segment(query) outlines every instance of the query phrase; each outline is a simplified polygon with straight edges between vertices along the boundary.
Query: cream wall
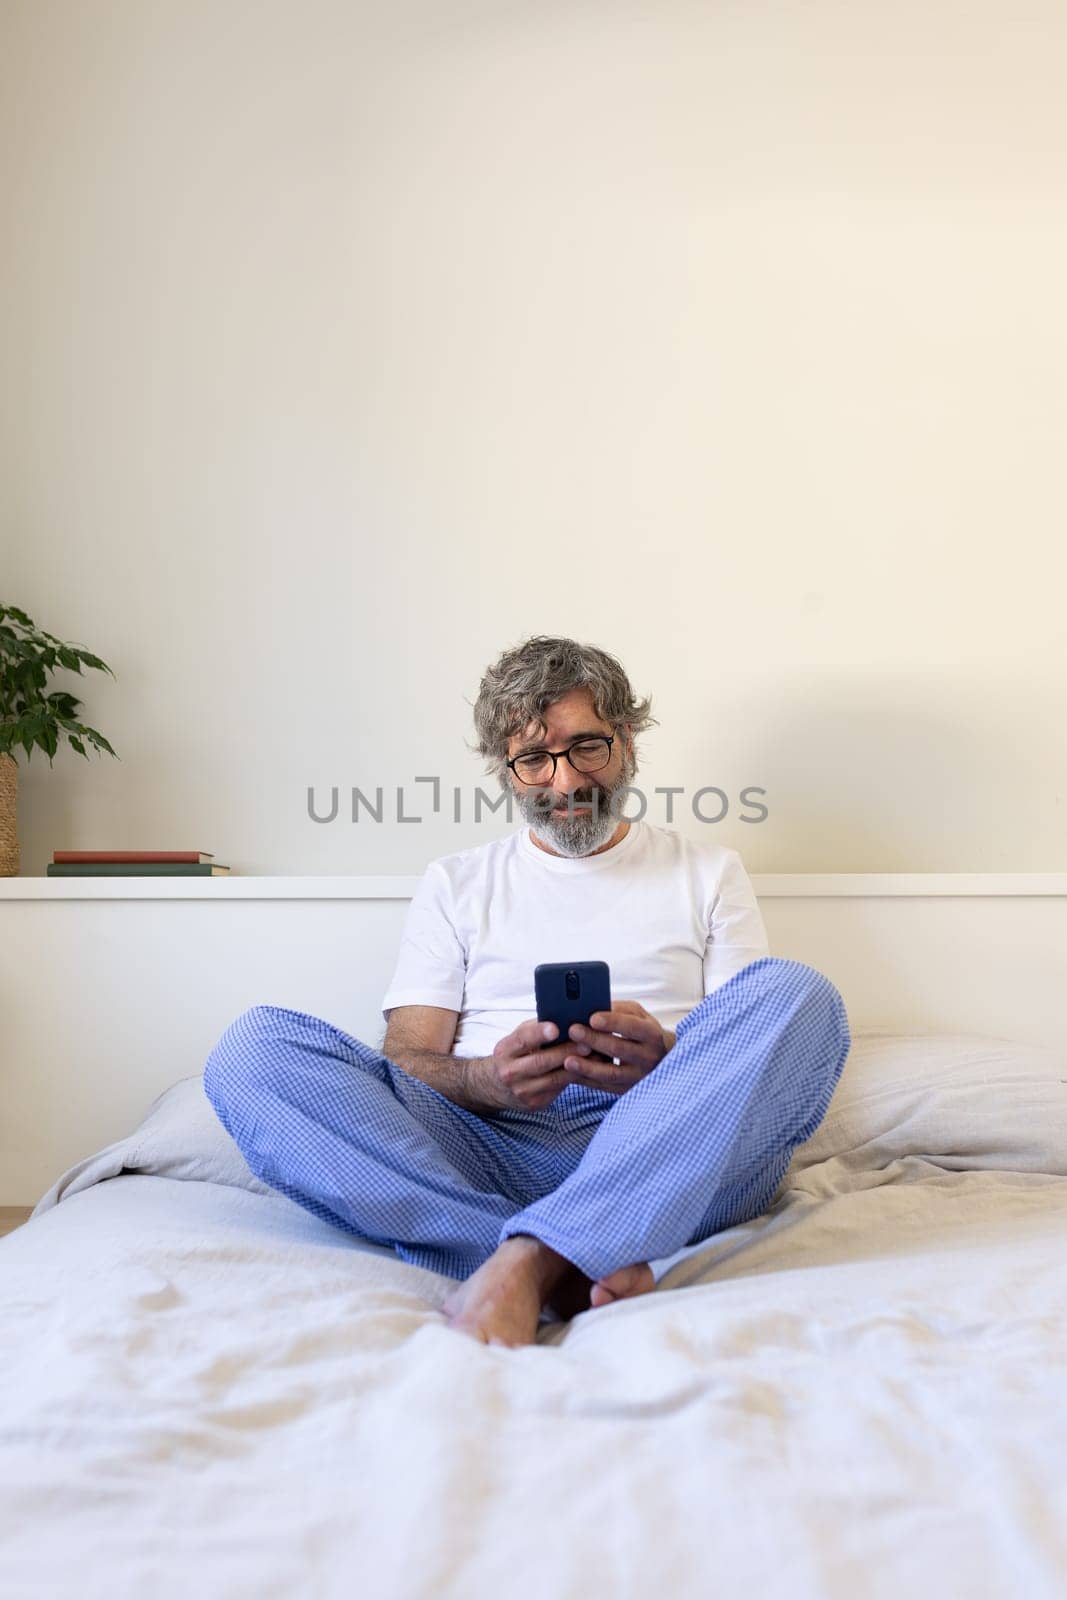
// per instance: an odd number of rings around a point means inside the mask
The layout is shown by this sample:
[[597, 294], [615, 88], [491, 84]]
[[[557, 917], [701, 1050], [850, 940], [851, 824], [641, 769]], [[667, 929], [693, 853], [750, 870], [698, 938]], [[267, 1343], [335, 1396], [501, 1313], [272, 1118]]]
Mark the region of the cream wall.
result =
[[[1060, 0], [795, 4], [288, 0], [5, 0], [0, 47], [2, 507], [1, 596], [108, 659], [118, 680], [85, 679], [86, 717], [115, 743], [123, 761], [35, 758], [21, 773], [23, 871], [41, 873], [53, 847], [200, 847], [247, 873], [404, 872], [505, 830], [504, 820], [452, 822], [450, 791], [489, 783], [463, 741], [482, 668], [528, 632], [566, 632], [616, 651], [662, 722], [646, 738], [642, 785], [721, 786], [734, 802], [721, 825], [675, 814], [684, 831], [739, 847], [752, 870], [1043, 870], [1067, 864], [1063, 443], [1067, 421], [1067, 13]], [[305, 791], [406, 786], [408, 813], [430, 810], [415, 774], [442, 777], [447, 810], [416, 825], [310, 821]], [[736, 798], [746, 784], [766, 789], [767, 821], [741, 823]]]

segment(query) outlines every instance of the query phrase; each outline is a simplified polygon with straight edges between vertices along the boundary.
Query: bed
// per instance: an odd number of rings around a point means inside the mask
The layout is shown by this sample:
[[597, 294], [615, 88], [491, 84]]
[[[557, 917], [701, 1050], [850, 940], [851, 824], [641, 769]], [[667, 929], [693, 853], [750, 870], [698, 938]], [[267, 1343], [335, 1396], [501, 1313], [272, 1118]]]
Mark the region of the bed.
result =
[[325, 1225], [254, 1179], [191, 1075], [159, 1096], [136, 1131], [64, 1173], [0, 1250], [6, 1309], [2, 1330], [3, 1592], [15, 1595], [397, 1596], [702, 1595], [744, 1587], [799, 1596], [895, 1596], [918, 1589], [956, 1596], [1062, 1596], [1067, 1589], [1067, 1272], [1067, 1064], [1057, 1051], [983, 1036], [858, 1034], [824, 1125], [796, 1154], [768, 1213], [659, 1264], [654, 1294], [541, 1326], [535, 1347], [487, 1347], [447, 1329], [439, 1307], [450, 1283]]

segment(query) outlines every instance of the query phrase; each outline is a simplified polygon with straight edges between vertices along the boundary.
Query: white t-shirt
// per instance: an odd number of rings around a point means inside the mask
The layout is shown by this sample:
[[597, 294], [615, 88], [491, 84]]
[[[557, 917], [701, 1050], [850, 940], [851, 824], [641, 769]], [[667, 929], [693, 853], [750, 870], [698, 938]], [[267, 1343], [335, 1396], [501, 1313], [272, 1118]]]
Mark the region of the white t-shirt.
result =
[[527, 827], [500, 839], [439, 858], [428, 865], [408, 907], [397, 964], [382, 1003], [383, 1015], [395, 1007], [428, 1005], [460, 1012], [452, 1053], [463, 1058], [490, 1055], [499, 1039], [536, 1014], [533, 970], [540, 962], [602, 960], [609, 964], [612, 999], [638, 1000], [667, 1030], [742, 967], [769, 953], [766, 931], [749, 878], [735, 849], [695, 842], [665, 827], [634, 819], [620, 842], [597, 854], [576, 858], [552, 855], [533, 843]]

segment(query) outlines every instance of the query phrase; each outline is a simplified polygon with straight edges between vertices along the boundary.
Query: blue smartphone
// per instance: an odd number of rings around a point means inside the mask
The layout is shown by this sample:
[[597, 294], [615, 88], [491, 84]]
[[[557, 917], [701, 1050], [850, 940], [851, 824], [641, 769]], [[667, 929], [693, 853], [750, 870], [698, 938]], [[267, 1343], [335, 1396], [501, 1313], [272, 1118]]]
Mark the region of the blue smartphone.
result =
[[[559, 1033], [553, 1044], [568, 1040], [571, 1023], [589, 1024], [590, 1015], [611, 1010], [609, 966], [604, 961], [544, 962], [535, 967], [534, 979], [537, 1016], [540, 1021], [550, 1021], [556, 1024]], [[614, 1059], [595, 1051], [586, 1060], [610, 1062]]]

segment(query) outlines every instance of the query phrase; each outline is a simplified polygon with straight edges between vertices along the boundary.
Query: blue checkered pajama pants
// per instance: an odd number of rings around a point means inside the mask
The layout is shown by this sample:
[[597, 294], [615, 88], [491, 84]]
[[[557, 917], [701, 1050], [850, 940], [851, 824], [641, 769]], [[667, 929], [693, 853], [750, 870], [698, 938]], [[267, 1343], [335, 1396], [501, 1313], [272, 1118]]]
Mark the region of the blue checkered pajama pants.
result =
[[368, 1242], [393, 1248], [400, 1259], [464, 1280], [513, 1233], [533, 1234], [596, 1280], [631, 1262], [660, 1259], [767, 1210], [797, 1147], [813, 1135], [825, 1114], [851, 1045], [845, 1008], [837, 989], [819, 972], [796, 961], [767, 957], [752, 962], [696, 1005], [677, 1025], [675, 1044], [655, 1069], [620, 1096], [571, 1082], [547, 1109], [475, 1112], [460, 1107], [374, 1049], [315, 1016], [265, 1005], [246, 1010], [224, 1033], [204, 1066], [205, 1093], [256, 1177], [319, 1217]]

